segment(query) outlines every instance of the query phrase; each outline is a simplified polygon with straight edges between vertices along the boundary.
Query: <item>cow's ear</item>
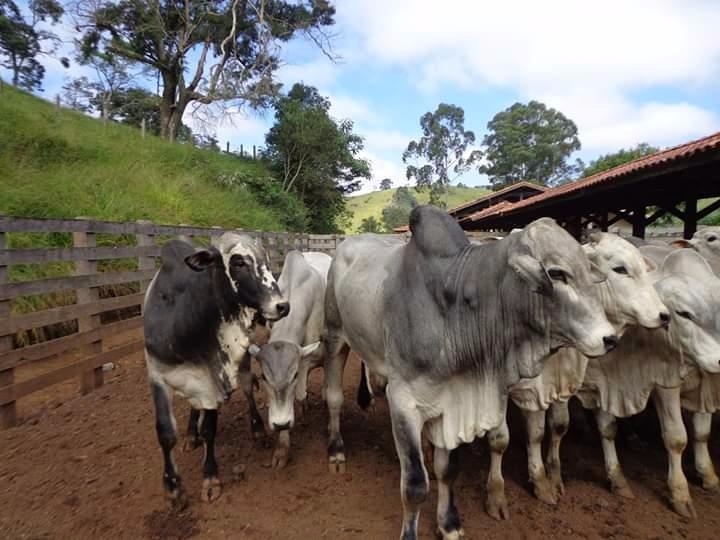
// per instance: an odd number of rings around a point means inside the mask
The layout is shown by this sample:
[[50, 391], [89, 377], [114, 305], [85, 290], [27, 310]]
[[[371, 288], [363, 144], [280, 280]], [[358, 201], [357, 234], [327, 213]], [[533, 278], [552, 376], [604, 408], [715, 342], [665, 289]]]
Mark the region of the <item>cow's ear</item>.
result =
[[590, 277], [592, 282], [598, 284], [607, 281], [607, 275], [603, 273], [599, 266], [590, 258]]
[[216, 250], [211, 248], [207, 250], [201, 250], [185, 258], [185, 262], [189, 268], [198, 272], [203, 271], [212, 266], [220, 259], [220, 253]]
[[655, 272], [657, 270], [657, 266], [655, 262], [651, 259], [643, 255], [643, 259], [646, 271], [649, 273]]
[[693, 246], [691, 242], [687, 240], [683, 239], [679, 239], [671, 242], [670, 245], [675, 248], [692, 248]]
[[551, 294], [553, 290], [553, 284], [544, 267], [539, 261], [530, 255], [525, 254], [515, 255], [510, 257], [509, 262], [510, 267], [524, 280], [530, 283], [535, 291], [545, 295]]

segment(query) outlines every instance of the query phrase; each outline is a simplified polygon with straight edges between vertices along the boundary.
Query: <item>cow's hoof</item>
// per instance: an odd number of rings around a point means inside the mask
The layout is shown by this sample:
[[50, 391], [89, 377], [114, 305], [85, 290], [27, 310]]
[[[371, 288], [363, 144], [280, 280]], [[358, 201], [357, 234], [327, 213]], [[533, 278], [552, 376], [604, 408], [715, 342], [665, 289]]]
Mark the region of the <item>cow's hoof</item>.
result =
[[557, 499], [555, 491], [549, 480], [545, 478], [533, 480], [534, 493], [537, 499], [546, 504], [553, 506], [557, 504]]
[[284, 447], [276, 447], [272, 454], [271, 463], [271, 467], [275, 469], [280, 469], [285, 468], [288, 462], [289, 454], [288, 448]]
[[436, 528], [436, 537], [441, 540], [460, 540], [465, 538], [464, 530], [462, 528], [449, 532], [445, 531], [441, 528]]
[[185, 491], [182, 486], [178, 486], [177, 488], [171, 491], [166, 491], [165, 496], [172, 511], [179, 512], [183, 510], [187, 507], [188, 503], [188, 499]]
[[330, 456], [328, 465], [329, 467], [329, 472], [333, 474], [344, 474], [346, 471], [346, 461], [344, 453], [338, 453]]
[[551, 468], [548, 474], [548, 479], [551, 487], [557, 499], [559, 499], [561, 495], [565, 495], [565, 489], [560, 470], [555, 468]]
[[610, 487], [613, 494], [627, 499], [633, 499], [635, 498], [634, 494], [624, 478], [617, 479], [610, 479]]
[[702, 488], [712, 493], [720, 493], [720, 481], [717, 476], [710, 479], [703, 479]]
[[203, 479], [201, 495], [201, 500], [208, 503], [212, 502], [216, 500], [221, 496], [222, 492], [222, 488], [220, 480], [216, 477], [212, 477]]
[[182, 450], [185, 452], [191, 452], [198, 448], [198, 447], [202, 446], [202, 440], [198, 437], [193, 436], [189, 436], [184, 439]]
[[697, 518], [697, 514], [695, 510], [691, 499], [683, 500], [677, 500], [673, 499], [672, 502], [673, 509], [680, 515], [689, 519], [693, 519]]
[[486, 510], [489, 515], [498, 521], [503, 520], [509, 520], [509, 512], [506, 500], [504, 494], [499, 496], [488, 496], [486, 503]]

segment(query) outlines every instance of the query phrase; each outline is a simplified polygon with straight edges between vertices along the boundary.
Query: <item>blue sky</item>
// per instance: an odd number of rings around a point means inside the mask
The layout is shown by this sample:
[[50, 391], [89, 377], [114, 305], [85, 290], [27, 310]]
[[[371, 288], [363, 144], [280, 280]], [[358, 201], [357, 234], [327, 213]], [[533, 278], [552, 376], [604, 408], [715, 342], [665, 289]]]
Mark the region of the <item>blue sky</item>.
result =
[[[518, 101], [540, 100], [564, 113], [577, 123], [583, 148], [576, 155], [586, 161], [605, 153], [643, 142], [666, 148], [720, 130], [720, 3], [713, 0], [607, 0], [603, 2], [508, 0], [497, 2], [458, 0], [439, 4], [429, 0], [338, 0], [334, 47], [343, 60], [334, 64], [308, 43], [296, 39], [283, 50], [284, 65], [277, 76], [287, 86], [299, 80], [316, 86], [333, 102], [332, 115], [355, 120], [356, 131], [366, 138], [366, 157], [371, 161], [374, 176], [362, 191], [372, 190], [382, 178], [390, 177], [398, 184], [405, 182], [401, 153], [410, 140], [419, 136], [419, 117], [442, 101], [462, 106], [466, 114], [466, 128], [474, 130], [479, 142], [492, 115]], [[233, 148], [261, 143], [273, 117], [269, 111], [265, 116], [237, 114], [229, 121], [209, 126], [223, 145], [228, 140]], [[47, 69], [44, 97], [53, 98], [66, 79], [85, 72], [80, 65], [65, 71], [55, 59], [44, 59]], [[458, 179], [468, 184], [485, 184], [481, 175], [471, 173]], [[71, 42], [73, 31], [67, 23], [60, 33]], [[196, 123], [188, 113], [187, 123]]]

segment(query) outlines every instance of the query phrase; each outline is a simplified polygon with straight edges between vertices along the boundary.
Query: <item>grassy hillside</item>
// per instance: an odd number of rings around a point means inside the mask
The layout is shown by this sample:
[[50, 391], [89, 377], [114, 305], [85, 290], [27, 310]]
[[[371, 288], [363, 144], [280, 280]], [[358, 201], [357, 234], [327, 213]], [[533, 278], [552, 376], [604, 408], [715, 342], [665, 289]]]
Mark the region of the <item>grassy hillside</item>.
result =
[[5, 84], [0, 95], [0, 211], [8, 215], [39, 217], [66, 217], [86, 216], [99, 219], [123, 221], [145, 219], [168, 224], [214, 225], [269, 230], [283, 230], [278, 211], [262, 207], [249, 192], [241, 188], [225, 189], [218, 180], [223, 174], [240, 173], [244, 177], [257, 178], [269, 174], [260, 164], [213, 152], [167, 142], [152, 136], [142, 139], [139, 130], [111, 123], [105, 125], [100, 121], [69, 110], [58, 110], [50, 103], [14, 89]]
[[[354, 213], [350, 232], [355, 233], [363, 219], [372, 216], [379, 220], [381, 219], [383, 209], [391, 203], [392, 197], [396, 189], [394, 188], [389, 190], [372, 192], [368, 194], [348, 198], [348, 208]], [[482, 188], [468, 188], [450, 187], [447, 196], [447, 208], [449, 209], [463, 203], [480, 197], [489, 191]], [[411, 187], [411, 192], [421, 204], [427, 202], [430, 194], [427, 190], [420, 192]]]

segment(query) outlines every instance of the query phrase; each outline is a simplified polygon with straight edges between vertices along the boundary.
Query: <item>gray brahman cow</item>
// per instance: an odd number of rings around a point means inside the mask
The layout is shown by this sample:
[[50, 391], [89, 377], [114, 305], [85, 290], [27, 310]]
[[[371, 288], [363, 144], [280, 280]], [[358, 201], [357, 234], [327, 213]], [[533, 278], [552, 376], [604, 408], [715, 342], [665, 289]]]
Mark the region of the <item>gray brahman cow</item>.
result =
[[161, 251], [162, 265], [153, 279], [146, 293], [143, 307], [146, 363], [156, 414], [156, 431], [164, 457], [164, 486], [166, 495], [174, 506], [184, 506], [186, 499], [180, 476], [172, 456], [172, 450], [176, 443], [176, 424], [172, 410], [172, 394], [177, 394], [188, 400], [192, 408], [191, 421], [205, 446], [203, 472], [202, 499], [209, 502], [219, 497], [221, 490], [214, 450], [218, 408], [240, 384], [238, 369], [250, 343], [251, 326], [257, 313], [269, 320], [278, 320], [289, 313], [290, 305], [282, 295], [269, 269], [266, 253], [251, 237], [226, 232], [208, 249], [196, 251], [190, 244], [175, 239], [164, 245]]
[[268, 402], [268, 420], [272, 430], [278, 432], [277, 443], [272, 456], [271, 465], [275, 468], [284, 468], [289, 458], [290, 430], [294, 424], [294, 403], [296, 399], [304, 403], [307, 397], [307, 380], [309, 371], [321, 364], [324, 354], [321, 338], [324, 328], [324, 299], [328, 272], [332, 258], [328, 254], [314, 252], [306, 253], [291, 251], [287, 254], [278, 282], [281, 291], [293, 307], [289, 315], [272, 325], [269, 342], [261, 348], [251, 344], [250, 353], [260, 361], [263, 385]]
[[456, 447], [488, 433], [493, 452], [488, 487], [488, 503], [491, 513], [506, 510], [498, 457], [505, 450], [509, 439], [505, 423], [507, 388], [521, 378], [539, 375], [542, 359], [560, 346], [575, 346], [590, 357], [604, 354], [618, 342], [595, 294], [591, 266], [580, 245], [553, 221], [546, 218], [535, 221], [520, 232], [486, 245], [472, 245], [450, 215], [432, 206], [418, 206], [410, 214], [411, 239], [407, 244], [373, 235], [348, 238], [338, 248], [330, 270], [326, 300], [326, 396], [329, 409], [329, 465], [332, 472], [345, 470], [345, 449], [340, 430], [340, 411], [343, 400], [342, 375], [350, 347], [363, 358], [371, 372], [388, 379], [386, 388], [395, 443], [401, 467], [401, 495], [403, 506], [402, 538], [416, 539], [419, 509], [428, 492], [428, 477], [421, 450], [422, 429], [434, 446], [434, 468], [438, 483], [437, 527], [444, 538], [460, 538], [463, 534], [452, 490], [458, 470]]
[[[549, 504], [556, 504], [558, 495], [564, 493], [559, 452], [561, 439], [567, 431], [569, 419], [567, 402], [580, 388], [584, 379], [588, 358], [575, 350], [563, 348], [548, 357], [539, 376], [531, 379], [524, 379], [511, 387], [509, 396], [522, 411], [526, 419], [528, 454], [528, 473], [537, 498]], [[658, 296], [650, 273], [656, 270], [656, 264], [650, 259], [643, 256], [637, 248], [617, 235], [605, 233], [592, 233], [587, 244], [583, 246], [591, 262], [597, 266], [607, 279], [598, 285], [604, 311], [619, 337], [631, 326], [640, 326], [651, 329], [667, 326], [670, 320], [670, 315]], [[549, 408], [550, 440], [545, 466], [541, 456], [541, 446], [545, 431], [545, 413]]]
[[[710, 413], [720, 408], [720, 281], [703, 257], [690, 249], [674, 250], [662, 261], [654, 284], [672, 319], [668, 331], [649, 330], [638, 327], [628, 330], [615, 350], [602, 359], [592, 359], [588, 364], [585, 379], [578, 395], [584, 407], [595, 410], [602, 441], [606, 471], [613, 493], [632, 498], [632, 492], [623, 474], [615, 448], [616, 418], [634, 415], [643, 411], [652, 395], [660, 423], [669, 462], [668, 479], [672, 505], [677, 512], [686, 517], [695, 516], [686, 478], [682, 470], [681, 458], [688, 440], [681, 414], [681, 405], [699, 413], [694, 418], [695, 454], [696, 466], [706, 488], [718, 490], [718, 482], [707, 451], [707, 441], [710, 429]], [[657, 252], [650, 246], [640, 251], [651, 256]]]

